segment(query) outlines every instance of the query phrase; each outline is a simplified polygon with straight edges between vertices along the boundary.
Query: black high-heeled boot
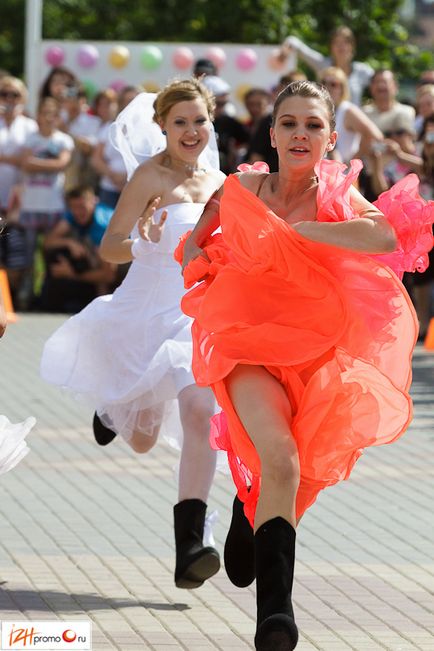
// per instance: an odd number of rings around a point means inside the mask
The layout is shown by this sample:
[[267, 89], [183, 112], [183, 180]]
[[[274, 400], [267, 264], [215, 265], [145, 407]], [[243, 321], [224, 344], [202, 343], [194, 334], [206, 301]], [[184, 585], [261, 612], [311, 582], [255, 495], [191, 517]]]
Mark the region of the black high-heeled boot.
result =
[[93, 419], [93, 430], [94, 436], [96, 441], [99, 445], [104, 446], [110, 443], [118, 434], [112, 430], [104, 425], [95, 411]]
[[254, 533], [252, 528], [244, 513], [243, 502], [236, 496], [233, 503], [232, 517], [225, 543], [224, 550], [224, 564], [228, 577], [233, 584], [239, 587], [246, 587], [252, 583], [256, 575], [255, 568], [255, 552]]
[[174, 517], [176, 553], [175, 583], [178, 588], [191, 589], [200, 587], [205, 580], [217, 573], [220, 568], [220, 558], [216, 549], [210, 546], [203, 546], [203, 540], [206, 506], [204, 502], [198, 499], [188, 499], [180, 502], [174, 506]]
[[255, 647], [257, 651], [289, 651], [294, 649], [298, 642], [298, 630], [294, 620], [294, 616], [292, 604], [292, 591], [295, 555], [295, 546], [296, 534], [294, 529], [283, 517], [277, 517], [264, 523], [257, 531], [255, 535], [256, 568], [257, 582], [257, 628], [255, 638]]

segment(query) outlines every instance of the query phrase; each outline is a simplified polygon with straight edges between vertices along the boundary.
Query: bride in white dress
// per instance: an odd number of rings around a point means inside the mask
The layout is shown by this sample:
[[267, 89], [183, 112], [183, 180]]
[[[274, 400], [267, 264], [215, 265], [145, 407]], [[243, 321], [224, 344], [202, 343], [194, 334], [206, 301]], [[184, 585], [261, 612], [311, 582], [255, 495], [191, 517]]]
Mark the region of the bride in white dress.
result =
[[181, 312], [180, 302], [184, 292], [183, 280], [172, 254], [180, 236], [195, 225], [212, 194], [221, 186], [224, 176], [218, 169], [218, 153], [209, 146], [212, 123], [213, 100], [208, 91], [196, 80], [181, 80], [170, 83], [156, 97], [143, 92], [117, 117], [113, 138], [124, 157], [129, 173], [136, 169], [123, 192], [101, 245], [101, 257], [113, 263], [132, 262], [126, 278], [113, 295], [98, 298], [59, 328], [46, 343], [41, 363], [41, 375], [48, 381], [68, 389], [84, 399], [95, 408], [94, 433], [103, 445], [120, 434], [137, 453], [147, 452], [155, 443], [162, 424], [167, 425], [175, 401], [179, 410], [181, 449], [178, 504], [174, 508], [176, 553], [175, 584], [181, 588], [196, 588], [220, 569], [219, 555], [213, 547], [202, 544], [207, 499], [215, 470], [216, 454], [209, 446], [209, 420], [214, 412], [214, 400], [210, 390], [195, 385], [191, 369], [192, 347], [190, 330], [191, 320]]
[[[0, 414], [0, 475], [6, 473], [14, 467], [26, 456], [29, 451], [25, 438], [36, 422], [33, 417], [29, 417], [23, 422], [12, 424], [6, 416]], [[2, 337], [7, 327], [7, 316], [3, 304], [1, 292], [0, 293], [0, 337]], [[0, 235], [1, 233], [1, 219], [0, 221]]]

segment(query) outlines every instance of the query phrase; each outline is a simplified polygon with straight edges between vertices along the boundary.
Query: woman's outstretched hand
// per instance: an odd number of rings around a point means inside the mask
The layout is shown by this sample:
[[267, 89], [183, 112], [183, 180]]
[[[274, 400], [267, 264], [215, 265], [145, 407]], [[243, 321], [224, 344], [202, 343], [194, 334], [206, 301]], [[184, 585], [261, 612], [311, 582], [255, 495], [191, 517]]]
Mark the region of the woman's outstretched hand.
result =
[[153, 218], [155, 211], [156, 211], [161, 200], [161, 197], [157, 197], [149, 203], [138, 220], [138, 229], [140, 237], [145, 241], [157, 243], [160, 241], [164, 228], [165, 223], [168, 215], [167, 210], [163, 210], [159, 222], [154, 223]]

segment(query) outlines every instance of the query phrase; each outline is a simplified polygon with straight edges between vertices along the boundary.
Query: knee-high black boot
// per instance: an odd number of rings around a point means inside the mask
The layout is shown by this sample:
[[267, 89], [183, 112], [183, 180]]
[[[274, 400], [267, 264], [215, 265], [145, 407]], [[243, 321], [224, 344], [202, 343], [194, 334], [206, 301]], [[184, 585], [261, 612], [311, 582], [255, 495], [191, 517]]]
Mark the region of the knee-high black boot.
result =
[[233, 584], [239, 587], [246, 587], [251, 584], [255, 577], [255, 552], [254, 533], [252, 528], [244, 513], [243, 502], [236, 496], [233, 503], [232, 517], [224, 548], [224, 561], [225, 567], [228, 577]]
[[178, 588], [193, 589], [201, 586], [205, 580], [217, 573], [220, 567], [220, 559], [217, 550], [210, 546], [203, 546], [203, 540], [206, 506], [204, 502], [198, 499], [188, 499], [180, 502], [174, 506], [174, 517], [176, 553], [175, 583]]
[[264, 523], [257, 531], [255, 535], [256, 568], [257, 584], [257, 629], [255, 637], [255, 648], [259, 651], [290, 651], [296, 647], [298, 640], [298, 630], [294, 620], [294, 616], [291, 598], [293, 581], [295, 554], [295, 544], [296, 534], [294, 529], [283, 517], [277, 517]]

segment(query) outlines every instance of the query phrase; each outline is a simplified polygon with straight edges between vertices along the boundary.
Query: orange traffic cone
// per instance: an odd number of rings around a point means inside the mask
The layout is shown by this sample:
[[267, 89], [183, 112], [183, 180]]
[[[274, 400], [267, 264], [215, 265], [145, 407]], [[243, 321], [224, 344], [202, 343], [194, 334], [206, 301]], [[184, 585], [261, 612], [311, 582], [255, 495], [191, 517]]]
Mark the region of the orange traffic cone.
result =
[[0, 299], [3, 305], [4, 309], [6, 313], [8, 323], [13, 323], [17, 321], [17, 316], [14, 310], [12, 301], [7, 273], [4, 269], [0, 269]]
[[434, 318], [431, 318], [429, 324], [426, 336], [424, 342], [424, 346], [427, 350], [431, 350], [434, 351]]

